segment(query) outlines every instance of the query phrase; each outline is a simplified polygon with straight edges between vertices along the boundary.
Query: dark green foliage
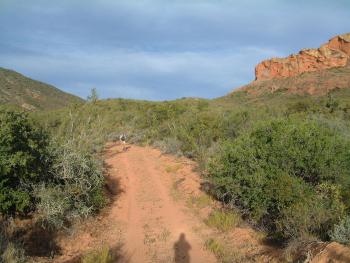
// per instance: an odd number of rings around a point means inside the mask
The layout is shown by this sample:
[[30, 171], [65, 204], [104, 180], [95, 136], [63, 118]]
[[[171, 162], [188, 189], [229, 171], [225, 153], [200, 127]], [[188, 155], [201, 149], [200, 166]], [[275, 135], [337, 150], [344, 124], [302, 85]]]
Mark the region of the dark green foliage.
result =
[[346, 193], [344, 186], [349, 186], [349, 169], [348, 156], [349, 142], [336, 131], [314, 121], [282, 120], [276, 120], [258, 125], [249, 133], [244, 134], [233, 141], [229, 141], [224, 144], [219, 155], [211, 160], [209, 172], [210, 178], [216, 187], [216, 195], [226, 202], [232, 203], [243, 209], [248, 216], [267, 227], [274, 233], [283, 237], [296, 237], [306, 233], [311, 233], [324, 237], [327, 232], [344, 214], [345, 205], [342, 201]]
[[92, 143], [88, 143], [89, 129], [75, 136], [66, 138], [59, 135], [54, 141], [38, 124], [33, 123], [25, 113], [2, 110], [0, 114], [0, 214], [13, 215], [17, 213], [25, 213], [37, 209], [43, 221], [56, 227], [62, 227], [65, 222], [78, 218], [87, 216], [102, 207], [105, 203], [103, 192], [104, 181], [101, 166], [93, 154]]
[[32, 186], [40, 181], [49, 180], [48, 169], [50, 165], [50, 157], [48, 151], [48, 137], [46, 133], [36, 125], [32, 124], [26, 114], [10, 111], [0, 111], [0, 212], [6, 214], [18, 212], [25, 212], [32, 208]]

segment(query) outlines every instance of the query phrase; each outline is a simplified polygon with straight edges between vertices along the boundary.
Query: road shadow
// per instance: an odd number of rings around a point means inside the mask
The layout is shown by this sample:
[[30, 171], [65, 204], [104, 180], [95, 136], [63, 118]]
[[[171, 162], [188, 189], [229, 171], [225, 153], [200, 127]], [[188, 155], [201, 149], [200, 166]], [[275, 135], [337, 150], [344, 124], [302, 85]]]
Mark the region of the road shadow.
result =
[[106, 195], [112, 203], [119, 197], [119, 195], [125, 192], [124, 189], [123, 190], [121, 186], [120, 179], [117, 177], [112, 175], [113, 171], [113, 166], [108, 164], [109, 163], [104, 162], [103, 167], [103, 173], [105, 180], [105, 191]]
[[57, 232], [52, 229], [43, 227], [39, 222], [33, 224], [29, 224], [24, 227], [18, 228], [14, 234], [14, 237], [17, 242], [22, 243], [26, 255], [30, 257], [46, 257], [50, 258], [61, 253], [61, 249], [56, 242]]
[[350, 262], [350, 256], [346, 255], [342, 253], [340, 253], [334, 250], [330, 250], [328, 253], [329, 257], [328, 255], [329, 260], [334, 260], [336, 262]]
[[108, 143], [104, 148], [101, 153], [105, 160], [114, 158], [115, 157], [128, 151], [132, 148], [132, 144], [121, 144], [120, 142], [117, 142], [113, 143]]
[[178, 240], [174, 244], [174, 262], [177, 263], [190, 263], [190, 258], [189, 251], [191, 250], [191, 246], [189, 242], [186, 239], [186, 237], [184, 233], [181, 233]]

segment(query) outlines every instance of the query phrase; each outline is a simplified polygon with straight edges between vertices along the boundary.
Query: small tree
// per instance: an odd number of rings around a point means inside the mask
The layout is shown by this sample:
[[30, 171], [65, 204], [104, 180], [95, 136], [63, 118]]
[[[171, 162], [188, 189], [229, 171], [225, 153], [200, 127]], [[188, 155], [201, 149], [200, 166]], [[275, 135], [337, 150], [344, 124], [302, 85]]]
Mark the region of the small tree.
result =
[[92, 88], [91, 90], [91, 94], [87, 97], [87, 100], [92, 103], [96, 103], [97, 102], [99, 98], [96, 88]]
[[49, 163], [48, 150], [48, 135], [31, 123], [26, 114], [12, 111], [0, 111], [0, 213], [7, 214], [12, 214], [16, 212], [24, 212], [33, 207], [32, 202], [33, 201], [32, 190], [33, 185], [43, 180], [47, 180]]

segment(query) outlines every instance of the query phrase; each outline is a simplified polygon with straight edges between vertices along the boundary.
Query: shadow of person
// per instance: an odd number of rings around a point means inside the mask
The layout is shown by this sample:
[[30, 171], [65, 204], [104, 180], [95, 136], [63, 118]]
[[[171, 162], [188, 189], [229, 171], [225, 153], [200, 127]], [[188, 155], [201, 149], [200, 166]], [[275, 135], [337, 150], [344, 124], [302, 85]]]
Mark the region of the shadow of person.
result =
[[182, 233], [181, 234], [178, 241], [174, 244], [174, 253], [175, 253], [174, 257], [175, 263], [190, 263], [190, 259], [189, 250], [191, 249], [191, 245], [186, 240], [185, 235], [186, 234]]

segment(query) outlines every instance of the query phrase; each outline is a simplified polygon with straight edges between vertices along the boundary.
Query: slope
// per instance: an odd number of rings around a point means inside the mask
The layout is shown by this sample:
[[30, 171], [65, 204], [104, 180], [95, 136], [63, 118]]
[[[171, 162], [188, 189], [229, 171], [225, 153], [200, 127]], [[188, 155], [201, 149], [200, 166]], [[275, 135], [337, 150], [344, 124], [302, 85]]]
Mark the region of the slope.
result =
[[250, 94], [257, 95], [261, 95], [267, 93], [283, 92], [287, 93], [303, 95], [307, 94], [312, 95], [324, 95], [335, 89], [342, 89], [350, 87], [350, 65], [343, 67], [336, 67], [313, 72], [306, 72], [296, 76], [266, 80], [255, 81], [239, 89], [239, 90], [243, 90]]
[[16, 106], [26, 110], [47, 110], [60, 108], [71, 104], [83, 102], [83, 100], [76, 96], [64, 92], [50, 85], [26, 77], [14, 71], [2, 68], [0, 68], [0, 104], [7, 104]]

